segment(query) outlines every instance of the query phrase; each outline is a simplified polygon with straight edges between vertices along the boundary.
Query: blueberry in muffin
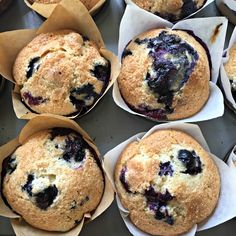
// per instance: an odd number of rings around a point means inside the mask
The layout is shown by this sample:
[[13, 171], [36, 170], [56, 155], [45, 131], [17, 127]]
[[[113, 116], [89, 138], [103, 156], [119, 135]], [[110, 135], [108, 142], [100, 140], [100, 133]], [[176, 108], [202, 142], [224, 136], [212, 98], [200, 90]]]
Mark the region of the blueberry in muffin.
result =
[[33, 111], [37, 113], [48, 113], [60, 115], [83, 114], [89, 110], [104, 92], [109, 82], [110, 76], [110, 62], [105, 59], [99, 52], [97, 45], [86, 37], [72, 31], [66, 30], [62, 30], [56, 32], [40, 34], [29, 43], [26, 47], [21, 50], [16, 59], [13, 69], [13, 74], [15, 81], [20, 87], [20, 92], [23, 102]]
[[[80, 0], [85, 6], [88, 10], [90, 10], [100, 1], [98, 0]], [[60, 2], [62, 0], [30, 0], [28, 1], [32, 4], [34, 3], [49, 4], [56, 4]]]
[[236, 101], [236, 44], [235, 42], [231, 48], [230, 47], [229, 54], [229, 60], [225, 63], [224, 67], [227, 75], [230, 81], [232, 94], [235, 101]]
[[102, 197], [104, 189], [104, 178], [100, 163], [97, 154], [89, 145], [81, 135], [70, 129], [62, 128], [55, 128], [51, 130], [44, 130], [36, 133], [27, 139], [21, 146], [16, 149], [14, 153], [3, 161], [2, 170], [2, 184], [1, 188], [3, 197], [7, 205], [11, 207], [13, 211], [19, 214], [28, 223], [37, 228], [50, 231], [68, 231], [79, 223], [85, 214], [94, 211], [98, 205]]
[[207, 152], [191, 137], [181, 131], [175, 130], [158, 130], [139, 141], [134, 141], [127, 145], [121, 154], [116, 164], [114, 177], [117, 192], [122, 204], [129, 212], [129, 216], [132, 223], [141, 230], [151, 235], [181, 235], [189, 230], [196, 224], [201, 222], [211, 215], [218, 201], [220, 189], [220, 176], [216, 165]]
[[148, 11], [168, 20], [173, 22], [181, 19], [186, 17], [195, 12], [199, 9], [205, 4], [206, 0], [144, 0], [146, 1], [140, 0], [131, 0], [140, 7]]
[[127, 105], [136, 112], [157, 120], [173, 120], [186, 118], [191, 116], [198, 112], [204, 105], [208, 99], [209, 95], [210, 65], [210, 59], [205, 48], [196, 37], [194, 37], [193, 33], [180, 30], [160, 29], [156, 29], [144, 33], [134, 38], [125, 48], [122, 55], [122, 63], [121, 72], [118, 78], [118, 83], [121, 94]]

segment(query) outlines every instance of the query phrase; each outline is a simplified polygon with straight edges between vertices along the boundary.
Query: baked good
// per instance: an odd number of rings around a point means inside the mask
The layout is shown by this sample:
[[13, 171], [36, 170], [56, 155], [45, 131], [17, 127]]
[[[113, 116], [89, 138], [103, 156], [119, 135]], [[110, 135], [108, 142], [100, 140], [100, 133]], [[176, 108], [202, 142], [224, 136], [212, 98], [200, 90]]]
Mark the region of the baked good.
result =
[[2, 180], [2, 192], [7, 202], [13, 210], [23, 217], [23, 219], [34, 227], [50, 231], [68, 231], [79, 223], [82, 219], [84, 214], [95, 210], [99, 203], [103, 194], [104, 188], [104, 178], [97, 155], [94, 151], [82, 137], [81, 135], [72, 130], [63, 128], [55, 128], [51, 130], [45, 130], [38, 132], [30, 137], [9, 157], [5, 159], [3, 163]]
[[[100, 1], [98, 0], [80, 0], [85, 6], [88, 10], [90, 10]], [[50, 4], [55, 4], [60, 2], [62, 0], [30, 0], [30, 2], [32, 5], [35, 1], [35, 3]]]
[[13, 74], [15, 81], [21, 88], [20, 92], [23, 100], [30, 109], [38, 113], [50, 113], [60, 115], [69, 115], [75, 113], [83, 114], [92, 107], [105, 90], [109, 82], [110, 74], [110, 63], [100, 53], [97, 45], [86, 37], [82, 36], [78, 33], [68, 30], [62, 30], [54, 32], [41, 34], [37, 36], [25, 47], [21, 50], [16, 59], [13, 69]]
[[186, 17], [193, 13], [199, 9], [205, 4], [206, 0], [187, 0], [189, 1], [183, 0], [131, 0], [140, 7], [148, 11], [157, 15], [170, 21], [176, 21]]
[[236, 101], [236, 44], [235, 42], [231, 48], [230, 47], [229, 54], [229, 60], [225, 63], [224, 67], [227, 75], [230, 81], [232, 94], [235, 101]]
[[181, 131], [171, 130], [160, 130], [153, 133], [140, 141], [133, 141], [122, 152], [115, 168], [115, 183], [118, 194], [123, 206], [129, 211], [129, 216], [134, 225], [145, 232], [152, 235], [180, 235], [189, 230], [197, 223], [201, 222], [209, 216], [213, 211], [218, 201], [220, 189], [220, 176], [216, 165], [207, 152], [191, 137]]
[[121, 94], [127, 105], [136, 112], [157, 120], [172, 120], [181, 119], [192, 116], [202, 108], [208, 99], [209, 95], [210, 64], [207, 52], [200, 42], [192, 32], [188, 31], [165, 29], [155, 29], [144, 33], [134, 38], [125, 48], [122, 55], [122, 63], [121, 72], [118, 78], [118, 83]]
[[6, 10], [9, 6], [11, 4], [12, 0], [0, 0], [0, 14]]

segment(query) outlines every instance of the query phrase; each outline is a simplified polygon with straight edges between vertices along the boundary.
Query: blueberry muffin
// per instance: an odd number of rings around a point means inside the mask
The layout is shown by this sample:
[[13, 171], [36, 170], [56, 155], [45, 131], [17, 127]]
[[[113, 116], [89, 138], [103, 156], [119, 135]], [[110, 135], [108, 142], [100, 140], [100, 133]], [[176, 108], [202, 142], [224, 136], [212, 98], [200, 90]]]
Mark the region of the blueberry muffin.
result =
[[6, 10], [9, 6], [11, 4], [12, 0], [0, 0], [0, 14]]
[[152, 235], [179, 235], [191, 229], [196, 223], [200, 223], [212, 213], [218, 201], [220, 189], [220, 178], [217, 167], [207, 152], [191, 137], [181, 131], [169, 130], [160, 130], [141, 140], [130, 143], [123, 151], [116, 165], [115, 172], [115, 183], [117, 191], [123, 205], [129, 212], [129, 216], [134, 225], [145, 232]]
[[226, 73], [230, 81], [232, 94], [235, 101], [236, 101], [236, 42], [231, 48], [229, 51], [229, 59], [224, 66]]
[[[88, 10], [90, 10], [97, 4], [99, 0], [80, 0], [85, 6]], [[55, 4], [60, 2], [62, 0], [31, 0], [29, 1], [32, 5], [35, 1], [35, 3], [50, 4]]]
[[67, 231], [79, 224], [82, 219], [84, 214], [95, 210], [99, 203], [103, 194], [104, 188], [104, 179], [98, 158], [95, 152], [82, 137], [81, 135], [72, 130], [63, 128], [53, 128], [55, 129], [41, 131], [33, 135], [24, 142], [12, 155], [5, 159], [3, 163], [2, 180], [2, 193], [6, 202], [12, 209], [15, 212], [22, 216], [24, 220], [34, 227], [50, 231]]
[[110, 77], [110, 64], [99, 52], [97, 45], [86, 37], [82, 36], [75, 32], [67, 30], [63, 30], [55, 32], [44, 33], [37, 36], [24, 48], [20, 52], [17, 57], [13, 69], [13, 74], [15, 81], [20, 87], [20, 91], [22, 99], [27, 106], [36, 113], [48, 113], [60, 115], [68, 115], [76, 113], [82, 114], [89, 110], [103, 93], [108, 85]]
[[148, 11], [157, 15], [170, 21], [176, 21], [188, 16], [193, 13], [199, 9], [205, 4], [206, 0], [131, 0], [140, 7]]
[[121, 94], [127, 105], [136, 112], [156, 120], [174, 120], [186, 118], [191, 116], [198, 112], [205, 104], [209, 96], [210, 65], [208, 53], [197, 37], [190, 31], [186, 32], [181, 30], [161, 29], [154, 29], [138, 36], [128, 43], [122, 54], [122, 63], [121, 72], [118, 79], [118, 83]]

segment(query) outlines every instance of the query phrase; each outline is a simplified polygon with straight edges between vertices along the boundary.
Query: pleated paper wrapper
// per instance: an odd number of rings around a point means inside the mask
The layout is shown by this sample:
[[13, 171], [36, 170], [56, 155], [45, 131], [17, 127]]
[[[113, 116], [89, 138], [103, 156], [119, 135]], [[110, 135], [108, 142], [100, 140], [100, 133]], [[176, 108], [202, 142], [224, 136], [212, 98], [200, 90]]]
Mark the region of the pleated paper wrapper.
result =
[[[27, 223], [18, 215], [12, 211], [9, 207], [5, 205], [1, 195], [0, 196], [0, 215], [9, 218], [15, 233], [18, 236], [23, 236], [27, 235], [34, 236], [54, 236], [58, 235], [69, 236], [78, 236], [84, 224], [88, 222], [93, 220], [105, 211], [109, 207], [112, 202], [114, 198], [114, 193], [113, 188], [108, 178], [103, 170], [105, 179], [105, 186], [103, 196], [98, 206], [93, 214], [86, 214], [82, 220], [79, 225], [67, 232], [51, 232], [43, 230], [38, 229], [32, 226]], [[103, 167], [103, 161], [101, 156], [97, 148], [90, 137], [88, 135], [77, 123], [66, 118], [59, 116], [47, 114], [36, 117], [30, 120], [24, 127], [21, 131], [18, 137], [4, 145], [0, 147], [0, 173], [2, 170], [2, 164], [3, 160], [14, 152], [17, 147], [24, 143], [25, 140], [33, 134], [42, 130], [49, 129], [57, 127], [69, 128], [74, 130], [82, 135], [85, 140], [94, 150], [97, 154]]]
[[[138, 141], [148, 136], [154, 132], [158, 130], [166, 129], [170, 129], [179, 130], [189, 135], [195, 139], [210, 155], [214, 161], [218, 168], [220, 174], [221, 182], [221, 188], [218, 203], [212, 215], [198, 225], [194, 225], [191, 230], [182, 235], [191, 236], [195, 235], [196, 231], [200, 231], [208, 229], [216, 226], [231, 219], [236, 216], [236, 205], [232, 203], [236, 202], [236, 184], [231, 180], [236, 178], [236, 173], [230, 169], [228, 165], [220, 159], [210, 152], [209, 148], [205, 139], [204, 138], [200, 129], [197, 125], [182, 123], [173, 122], [173, 123], [162, 124], [154, 127], [146, 133], [140, 133], [132, 137], [120, 144], [110, 151], [104, 156], [104, 167], [109, 178], [115, 190], [114, 175], [115, 167], [118, 160], [122, 152], [128, 144], [134, 141]], [[122, 219], [123, 219], [125, 224], [132, 235], [137, 236], [148, 236], [149, 234], [145, 233], [137, 228], [129, 219], [129, 211], [124, 208], [121, 203], [118, 196], [116, 194], [116, 198]]]

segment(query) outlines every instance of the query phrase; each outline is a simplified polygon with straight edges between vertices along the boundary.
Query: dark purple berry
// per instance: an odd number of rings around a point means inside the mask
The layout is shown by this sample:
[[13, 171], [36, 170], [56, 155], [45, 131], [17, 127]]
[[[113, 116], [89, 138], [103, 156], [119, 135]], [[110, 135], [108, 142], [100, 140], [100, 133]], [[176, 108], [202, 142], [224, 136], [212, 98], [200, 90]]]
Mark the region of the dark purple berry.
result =
[[15, 156], [11, 155], [13, 156], [9, 156], [3, 160], [2, 167], [3, 172], [5, 172], [4, 177], [7, 174], [12, 174], [15, 170], [17, 166], [16, 160]]
[[93, 104], [98, 98], [100, 96], [94, 91], [94, 87], [92, 84], [88, 83], [89, 84], [84, 85], [81, 87], [72, 89], [70, 92], [70, 100], [74, 106], [75, 106], [78, 111], [82, 112], [86, 112], [91, 106], [86, 107], [86, 100], [90, 100], [92, 97], [94, 100]]
[[165, 218], [166, 217], [165, 214], [157, 210], [155, 216], [155, 217], [157, 220], [161, 220]]
[[111, 66], [109, 61], [107, 64], [108, 65], [98, 65], [94, 66], [94, 68], [95, 69], [91, 70], [91, 74], [99, 80], [104, 82], [109, 80], [111, 71]]
[[36, 194], [34, 194], [34, 196], [36, 204], [37, 207], [43, 210], [45, 210], [52, 204], [54, 200], [57, 196], [58, 194], [58, 190], [56, 186], [54, 184], [53, 186], [49, 186], [49, 187], [43, 190], [43, 191]]
[[152, 186], [150, 186], [149, 189], [146, 190], [144, 195], [145, 195], [146, 198], [148, 202], [160, 202], [165, 203], [172, 200], [173, 198], [173, 197], [166, 188], [166, 192], [167, 193], [163, 194], [160, 192], [156, 192]]
[[123, 59], [128, 56], [132, 55], [132, 53], [130, 49], [124, 49], [123, 53], [122, 54], [122, 59]]
[[23, 95], [24, 99], [27, 100], [29, 105], [32, 106], [36, 106], [41, 104], [45, 102], [47, 100], [45, 99], [44, 99], [40, 96], [35, 97], [33, 96], [32, 95], [30, 92], [24, 92]]
[[32, 190], [33, 186], [32, 188], [32, 183], [34, 179], [34, 175], [30, 174], [29, 174], [27, 178], [27, 181], [25, 185], [23, 186], [22, 187], [22, 191], [26, 191], [31, 198], [32, 196]]
[[198, 10], [198, 8], [195, 1], [191, 0], [183, 0], [183, 5], [181, 9], [181, 18], [187, 17], [188, 16]]
[[26, 72], [26, 76], [28, 79], [39, 69], [40, 65], [38, 62], [39, 62], [40, 58], [41, 57], [36, 57], [32, 59], [29, 64]]
[[62, 157], [65, 161], [70, 162], [73, 160], [76, 162], [82, 162], [85, 157], [85, 152], [86, 144], [83, 139], [79, 136], [77, 136], [73, 138], [69, 137], [68, 136], [65, 142], [66, 142], [66, 144], [64, 148], [64, 152]]
[[168, 162], [162, 163], [161, 161], [160, 166], [159, 176], [164, 176], [162, 175], [166, 176], [168, 175], [173, 176], [173, 171], [174, 173], [173, 167], [169, 161]]
[[191, 151], [191, 152], [187, 150], [180, 150], [178, 153], [178, 159], [183, 163], [186, 168], [186, 170], [187, 171], [181, 172], [185, 174], [196, 175], [202, 172], [202, 164], [200, 158], [195, 152], [196, 151]]
[[[167, 188], [166, 191], [164, 194], [160, 192], [156, 192], [154, 188], [151, 186], [150, 185], [149, 189], [145, 190], [144, 196], [146, 197], [147, 205], [148, 206], [150, 210], [154, 211], [155, 215], [155, 219], [160, 220], [165, 220], [169, 225], [170, 223], [170, 218], [173, 219], [169, 214], [167, 209], [166, 207], [169, 201], [173, 200], [174, 198], [169, 192]], [[174, 221], [173, 222], [174, 224]]]
[[139, 45], [143, 44], [148, 42], [148, 39], [144, 38], [146, 39], [142, 39], [138, 38], [133, 41]]
[[[85, 149], [88, 148], [89, 148], [87, 144], [83, 139], [82, 136], [75, 132], [74, 130], [66, 128], [53, 128], [51, 132], [51, 140], [58, 136], [64, 136], [66, 137], [65, 142], [64, 152], [62, 158], [63, 159], [68, 162], [71, 162], [72, 160], [76, 162], [81, 162], [85, 157]], [[58, 148], [58, 146], [56, 143], [55, 147]]]
[[168, 223], [170, 225], [174, 225], [174, 220], [172, 216], [167, 216], [166, 219], [166, 223]]
[[123, 167], [121, 171], [119, 180], [120, 180], [125, 190], [129, 193], [131, 193], [129, 185], [126, 181], [125, 176], [125, 175], [127, 171], [127, 167]]
[[71, 134], [75, 134], [77, 135], [74, 130], [68, 128], [64, 128], [60, 127], [61, 128], [53, 128], [50, 133], [51, 133], [51, 140], [54, 140], [55, 137], [60, 136], [67, 136]]

